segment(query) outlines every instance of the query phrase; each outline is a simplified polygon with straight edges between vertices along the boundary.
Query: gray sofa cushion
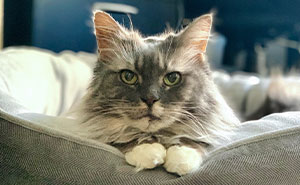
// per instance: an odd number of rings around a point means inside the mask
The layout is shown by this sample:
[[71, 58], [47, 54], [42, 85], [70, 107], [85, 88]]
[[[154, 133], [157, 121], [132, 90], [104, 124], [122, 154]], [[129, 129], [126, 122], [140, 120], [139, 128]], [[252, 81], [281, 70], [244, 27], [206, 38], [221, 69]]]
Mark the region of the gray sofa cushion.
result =
[[[220, 145], [210, 149], [210, 155], [205, 159], [201, 169], [195, 173], [181, 177], [166, 172], [161, 168], [143, 171], [136, 173], [133, 167], [126, 164], [123, 154], [111, 146], [80, 138], [58, 130], [54, 127], [57, 123], [66, 124], [73, 120], [52, 115], [26, 108], [23, 103], [6, 90], [0, 89], [0, 184], [206, 184], [279, 184], [300, 184], [300, 178], [299, 174], [300, 168], [300, 112], [291, 112], [271, 115], [259, 120], [245, 123], [231, 135], [231, 141], [220, 141]], [[48, 83], [45, 78], [42, 83]]]

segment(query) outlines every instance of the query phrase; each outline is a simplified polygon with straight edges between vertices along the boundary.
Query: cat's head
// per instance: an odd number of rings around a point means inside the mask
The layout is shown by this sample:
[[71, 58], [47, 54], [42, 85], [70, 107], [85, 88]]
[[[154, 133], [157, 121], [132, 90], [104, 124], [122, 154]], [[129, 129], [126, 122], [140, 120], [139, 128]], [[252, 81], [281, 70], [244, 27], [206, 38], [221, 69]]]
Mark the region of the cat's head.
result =
[[95, 33], [98, 45], [99, 59], [94, 70], [94, 77], [89, 89], [89, 93], [86, 99], [86, 109], [90, 117], [86, 119], [95, 120], [97, 116], [100, 124], [108, 120], [106, 125], [123, 133], [132, 129], [138, 131], [145, 133], [154, 133], [166, 129], [174, 134], [186, 134], [203, 135], [209, 127], [213, 127], [221, 119], [227, 120], [220, 115], [214, 115], [224, 110], [219, 110], [219, 105], [224, 103], [213, 83], [208, 63], [205, 60], [204, 56], [211, 29], [212, 21], [212, 15], [208, 14], [195, 19], [191, 24], [181, 31], [177, 33], [167, 33], [153, 37], [142, 37], [138, 32], [131, 30], [125, 28], [119, 24], [109, 15], [100, 11], [95, 13], [94, 19], [95, 27]]

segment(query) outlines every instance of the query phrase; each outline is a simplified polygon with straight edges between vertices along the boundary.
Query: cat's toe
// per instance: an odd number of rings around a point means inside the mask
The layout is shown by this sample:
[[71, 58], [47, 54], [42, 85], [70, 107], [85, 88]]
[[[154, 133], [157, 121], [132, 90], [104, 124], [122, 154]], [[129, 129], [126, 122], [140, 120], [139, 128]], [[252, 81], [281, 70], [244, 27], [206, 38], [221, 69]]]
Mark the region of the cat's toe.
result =
[[182, 176], [183, 175], [194, 172], [195, 171], [199, 168], [202, 162], [202, 155], [204, 154], [199, 153], [196, 149], [185, 146], [173, 146], [167, 149], [166, 160], [164, 166], [167, 171], [173, 173], [175, 173]]
[[162, 144], [156, 143], [150, 144], [146, 143], [148, 144], [142, 144], [135, 147], [131, 151], [126, 153], [125, 156], [126, 161], [131, 165], [136, 166], [138, 170], [146, 169], [150, 169], [154, 168], [159, 165], [164, 163], [166, 155], [166, 150]]

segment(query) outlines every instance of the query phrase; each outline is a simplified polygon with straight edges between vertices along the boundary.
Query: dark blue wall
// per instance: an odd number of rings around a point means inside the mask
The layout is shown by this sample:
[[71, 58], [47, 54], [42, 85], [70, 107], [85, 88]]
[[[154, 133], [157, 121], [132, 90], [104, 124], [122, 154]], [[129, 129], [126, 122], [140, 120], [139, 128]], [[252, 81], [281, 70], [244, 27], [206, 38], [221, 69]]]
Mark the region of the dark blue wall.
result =
[[[94, 52], [96, 48], [95, 38], [93, 32], [92, 14], [91, 10], [94, 3], [100, 1], [94, 0], [35, 0], [33, 4], [33, 18], [32, 41], [33, 46], [44, 48], [57, 52], [64, 50], [83, 51]], [[108, 0], [104, 2], [121, 3], [134, 6], [140, 11], [137, 15], [131, 15], [134, 28], [136, 28], [146, 35], [159, 33], [166, 29], [166, 24], [168, 24], [174, 28], [177, 26], [179, 18], [180, 11], [183, 11], [183, 4], [181, 0], [130, 0], [126, 1], [116, 0]], [[114, 18], [128, 26], [129, 23], [127, 15], [117, 14], [113, 14]]]
[[4, 38], [3, 42], [4, 47], [10, 46], [27, 45], [31, 45], [32, 37], [31, 39], [32, 27], [32, 22], [31, 18], [32, 12], [32, 0], [5, 0], [4, 3]]
[[[233, 66], [239, 52], [247, 51], [246, 60], [246, 65], [244, 70], [252, 72], [256, 70], [256, 66], [257, 58], [255, 50], [255, 44], [259, 44], [263, 45], [268, 41], [280, 36], [295, 41], [300, 41], [300, 18], [299, 14], [300, 2], [299, 0], [290, 0], [286, 1], [282, 0], [203, 0], [199, 1], [195, 0], [185, 0], [184, 3], [185, 7], [186, 17], [193, 18], [198, 16], [211, 10], [215, 10], [216, 14], [214, 24], [215, 31], [222, 33], [227, 39], [223, 63], [229, 66]], [[292, 50], [288, 49], [288, 61], [289, 66], [294, 65], [300, 61], [300, 56], [298, 51], [294, 49]], [[296, 52], [299, 54], [294, 54]]]
[[[134, 27], [140, 30], [144, 35], [155, 34], [163, 31], [168, 23], [171, 27], [176, 28], [180, 22], [180, 15], [191, 19], [215, 9], [217, 13], [215, 17], [214, 25], [214, 29], [222, 34], [226, 37], [227, 41], [223, 60], [223, 64], [232, 66], [239, 53], [245, 51], [247, 52], [246, 60], [247, 62], [246, 71], [254, 71], [256, 58], [255, 54], [254, 45], [258, 43], [262, 45], [267, 42], [279, 36], [295, 41], [300, 41], [300, 18], [299, 14], [300, 0], [294, 0], [285, 1], [281, 0], [186, 0], [98, 0], [100, 1], [119, 3], [123, 3], [137, 7], [140, 12], [136, 15], [132, 15], [132, 20]], [[92, 14], [91, 9], [93, 5], [97, 0], [4, 0], [4, 47], [15, 45], [29, 45], [48, 49], [57, 52], [64, 50], [83, 51], [94, 52], [96, 48], [95, 38], [93, 34]], [[300, 57], [298, 50], [288, 48], [288, 65], [292, 66], [295, 64], [299, 65]], [[112, 15], [120, 22], [128, 26], [128, 19], [126, 15], [116, 14]]]

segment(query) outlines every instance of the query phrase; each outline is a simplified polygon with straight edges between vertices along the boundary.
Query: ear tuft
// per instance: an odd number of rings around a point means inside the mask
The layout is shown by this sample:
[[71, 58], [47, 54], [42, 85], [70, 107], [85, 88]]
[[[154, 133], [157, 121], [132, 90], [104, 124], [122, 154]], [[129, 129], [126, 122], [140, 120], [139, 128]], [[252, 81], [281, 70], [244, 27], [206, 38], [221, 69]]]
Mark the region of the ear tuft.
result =
[[114, 46], [114, 42], [117, 38], [119, 33], [123, 32], [123, 28], [108, 14], [102, 11], [96, 11], [94, 14], [94, 19], [95, 33], [97, 41], [99, 54], [100, 54], [100, 58], [104, 60], [109, 60], [112, 55], [111, 50]]
[[99, 31], [101, 31], [103, 29], [109, 29], [117, 31], [120, 27], [118, 23], [108, 14], [102, 11], [97, 11], [95, 12], [94, 13], [94, 21], [96, 32]]
[[181, 41], [185, 44], [182, 44], [186, 47], [193, 47], [198, 49], [200, 53], [205, 53], [209, 37], [210, 37], [210, 32], [211, 30], [213, 17], [212, 14], [206, 14], [197, 18], [189, 25], [187, 27], [180, 36], [182, 40]]

